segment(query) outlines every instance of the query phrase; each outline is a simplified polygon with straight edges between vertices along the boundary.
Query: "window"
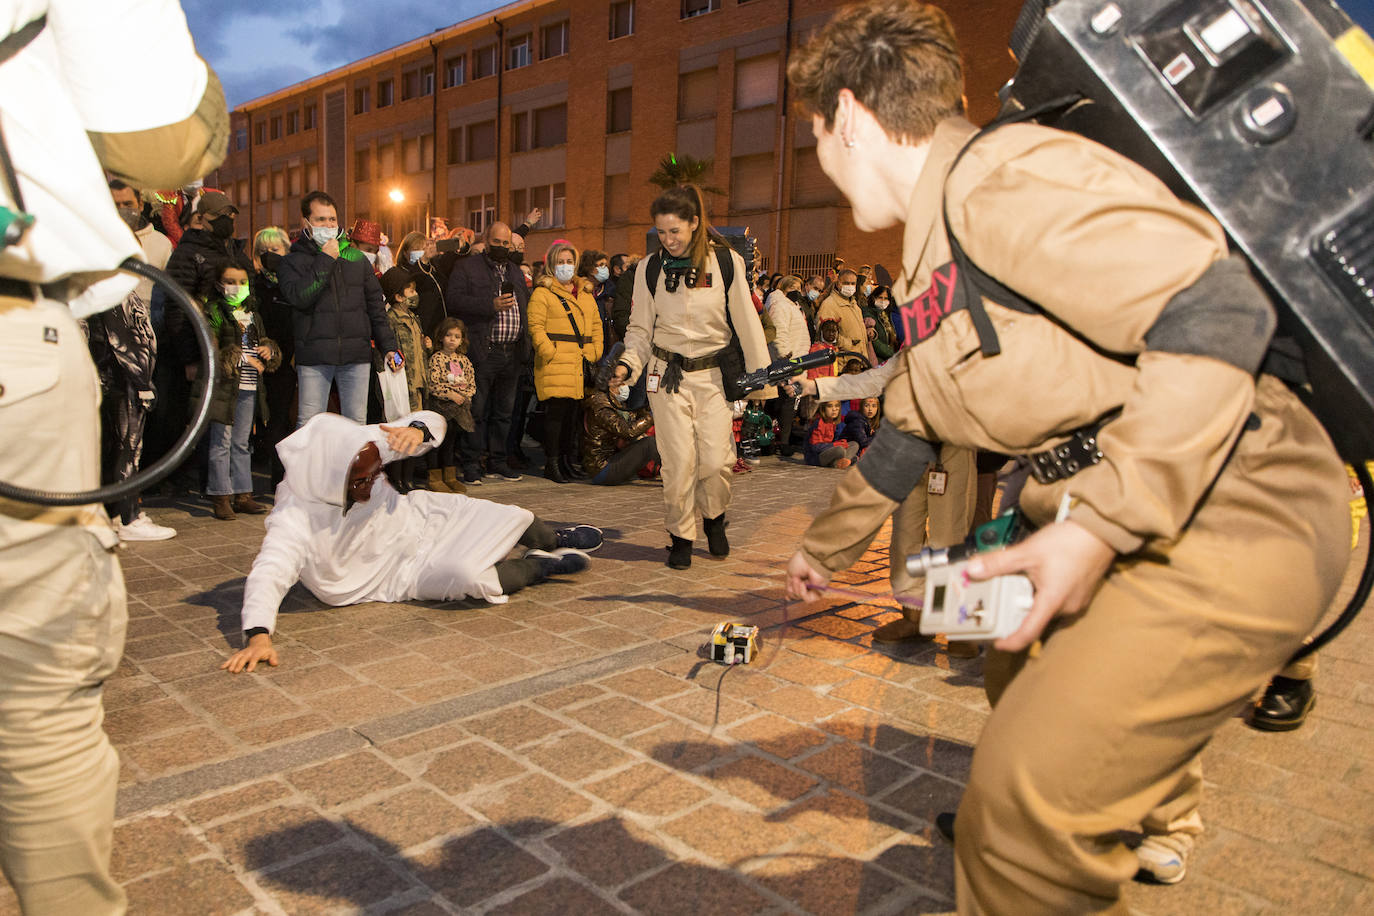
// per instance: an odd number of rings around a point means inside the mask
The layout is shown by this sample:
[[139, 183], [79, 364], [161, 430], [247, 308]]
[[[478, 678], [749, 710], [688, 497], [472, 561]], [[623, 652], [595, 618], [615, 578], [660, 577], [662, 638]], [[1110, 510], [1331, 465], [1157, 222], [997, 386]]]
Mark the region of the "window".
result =
[[778, 55], [766, 55], [737, 62], [735, 72], [736, 78], [734, 108], [738, 110], [760, 107], [775, 104], [778, 96]]
[[482, 233], [495, 219], [495, 194], [484, 194], [483, 195], [469, 196], [466, 200], [467, 224], [470, 229], [477, 233]]
[[524, 189], [517, 189], [512, 191], [512, 205], [511, 209], [512, 219], [523, 219], [524, 215], [529, 212], [527, 205], [528, 199], [528, 192]]
[[316, 128], [317, 124], [317, 106], [314, 104], [306, 104], [303, 109], [303, 130], [312, 130]]
[[527, 112], [519, 112], [512, 115], [511, 128], [511, 149], [513, 153], [526, 151], [530, 148], [529, 144], [528, 127], [529, 116]]
[[286, 135], [290, 136], [299, 132], [300, 112], [297, 110], [293, 110], [286, 113], [285, 127]]
[[531, 35], [525, 35], [510, 40], [508, 44], [508, 51], [506, 69], [510, 70], [528, 66], [532, 62], [531, 55]]
[[303, 176], [301, 167], [297, 166], [288, 169], [288, 186], [289, 194], [294, 197], [303, 196], [302, 181]]
[[275, 140], [279, 139], [282, 135], [282, 117], [279, 115], [270, 118], [270, 139]]
[[533, 132], [531, 148], [544, 148], [560, 145], [566, 143], [567, 127], [567, 107], [566, 103], [535, 110], [533, 114]]
[[433, 170], [435, 162], [435, 148], [434, 144], [435, 138], [433, 134], [426, 134], [419, 137], [420, 151], [420, 165], [422, 170]]
[[492, 45], [477, 49], [473, 53], [473, 79], [479, 79], [493, 76], [497, 73], [498, 55], [498, 49], [496, 45]]
[[[550, 228], [562, 228], [565, 224], [565, 183], [532, 187], [528, 192], [528, 204], [530, 209], [538, 208], [544, 211], [545, 216], [540, 225]], [[524, 197], [518, 196], [513, 202], [513, 209], [518, 215], [526, 212], [523, 207]]]
[[354, 111], [355, 115], [363, 114], [369, 111], [370, 107], [370, 87], [360, 87], [355, 89], [354, 98]]
[[570, 23], [566, 21], [543, 27], [541, 31], [541, 59], [545, 60], [567, 54], [569, 50], [569, 43]]
[[630, 205], [630, 174], [607, 175], [605, 181], [604, 221], [609, 224], [614, 223], [628, 222]]
[[428, 96], [433, 95], [435, 88], [435, 71], [433, 65], [426, 65], [421, 67], [419, 72], [420, 92], [420, 96]]
[[270, 198], [270, 190], [269, 177], [265, 174], [257, 176], [257, 198], [258, 202], [267, 202]]
[[255, 125], [255, 145], [262, 145], [266, 140], [266, 123], [261, 121]]
[[403, 141], [403, 169], [408, 175], [420, 171], [420, 162], [419, 141], [417, 137]]
[[355, 182], [364, 182], [370, 180], [370, 174], [371, 152], [368, 148], [355, 151], [354, 178]]
[[713, 67], [682, 74], [679, 78], [678, 120], [690, 120], [714, 115], [716, 110], [716, 69]]
[[448, 129], [447, 152], [447, 163], [450, 165], [459, 164], [462, 160], [462, 127], [452, 127]]
[[394, 79], [388, 79], [379, 81], [377, 85], [377, 105], [378, 109], [389, 106], [394, 102]]
[[250, 189], [249, 180], [242, 179], [237, 182], [235, 200], [242, 202], [250, 200]]
[[494, 120], [469, 125], [467, 129], [465, 161], [469, 162], [493, 159], [496, 155], [496, 133]]
[[634, 0], [622, 0], [611, 4], [610, 9], [610, 40], [632, 35], [634, 31]]
[[607, 96], [608, 103], [607, 118], [607, 133], [617, 133], [631, 130], [632, 94], [630, 86], [610, 91]]
[[414, 98], [418, 95], [419, 77], [418, 69], [402, 73], [401, 84], [401, 100], [404, 101]]
[[319, 167], [317, 163], [308, 163], [305, 167], [305, 187], [313, 190], [320, 188], [319, 175]]
[[396, 173], [396, 148], [394, 142], [388, 141], [379, 146], [378, 153], [378, 177], [382, 179], [392, 178]]
[[793, 205], [821, 205], [839, 203], [841, 199], [839, 191], [821, 168], [815, 147], [807, 149], [797, 149], [794, 154], [792, 201]]
[[283, 199], [286, 193], [285, 173], [281, 171], [274, 171], [272, 174], [272, 196], [274, 200]]
[[703, 15], [720, 9], [720, 0], [681, 0], [681, 9], [680, 18], [685, 19]]
[[730, 206], [733, 211], [771, 208], [773, 203], [776, 175], [773, 165], [773, 154], [765, 154], [737, 157], [732, 160], [731, 169]]
[[445, 64], [445, 88], [452, 88], [463, 84], [466, 79], [466, 55], [460, 55], [446, 59]]
[[248, 132], [247, 128], [240, 128], [235, 131], [235, 149], [241, 151], [247, 147], [248, 139]]

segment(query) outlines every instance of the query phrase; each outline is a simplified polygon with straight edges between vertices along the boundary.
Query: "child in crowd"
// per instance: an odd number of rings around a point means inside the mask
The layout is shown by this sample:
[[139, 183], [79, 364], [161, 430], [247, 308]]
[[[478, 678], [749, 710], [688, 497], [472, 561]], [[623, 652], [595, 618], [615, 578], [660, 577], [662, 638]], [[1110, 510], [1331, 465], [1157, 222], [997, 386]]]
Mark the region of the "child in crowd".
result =
[[871, 397], [860, 400], [858, 409], [852, 409], [847, 416], [844, 427], [844, 436], [859, 447], [856, 457], [861, 457], [880, 427], [881, 419], [881, 398]]
[[252, 498], [250, 438], [257, 410], [260, 374], [276, 370], [281, 360], [280, 348], [267, 337], [250, 290], [249, 273], [252, 267], [244, 261], [225, 259], [214, 267], [215, 288], [207, 304], [208, 317], [216, 339], [216, 355], [221, 371], [211, 395], [209, 445], [209, 481], [206, 493], [210, 496], [215, 519], [234, 520], [236, 512], [260, 515], [268, 510]]
[[[404, 361], [404, 372], [409, 398], [409, 411], [422, 410], [428, 377], [426, 356], [433, 344], [424, 334], [416, 310], [419, 299], [415, 281], [407, 270], [394, 266], [381, 277], [381, 285], [386, 298], [387, 318]], [[400, 461], [395, 471], [398, 488], [403, 493], [422, 485], [415, 477], [421, 466], [420, 459], [408, 458]], [[379, 367], [378, 371], [385, 371], [385, 367]]]
[[843, 438], [843, 430], [840, 418], [840, 403], [833, 401], [822, 402], [808, 430], [805, 452], [805, 460], [808, 465], [841, 468], [849, 467], [859, 448], [858, 444]]
[[456, 466], [456, 448], [459, 435], [473, 432], [475, 427], [471, 407], [476, 388], [474, 367], [467, 354], [468, 344], [465, 324], [457, 318], [446, 318], [439, 323], [435, 332], [438, 345], [429, 362], [429, 408], [443, 415], [448, 422], [447, 431], [437, 450], [437, 467], [430, 471], [431, 491], [465, 493], [466, 489]]
[[[831, 318], [821, 321], [820, 328], [821, 339], [808, 348], [810, 353], [827, 348], [838, 348], [839, 323]], [[833, 377], [838, 374], [837, 369], [841, 363], [838, 357], [834, 363], [807, 370], [807, 378], [812, 379], [826, 377]]]
[[[861, 374], [869, 368], [864, 361], [856, 358], [849, 358], [843, 363], [843, 367], [837, 374], [843, 376]], [[847, 420], [849, 415], [860, 410], [863, 398], [856, 398], [842, 403], [841, 408], [842, 416]]]

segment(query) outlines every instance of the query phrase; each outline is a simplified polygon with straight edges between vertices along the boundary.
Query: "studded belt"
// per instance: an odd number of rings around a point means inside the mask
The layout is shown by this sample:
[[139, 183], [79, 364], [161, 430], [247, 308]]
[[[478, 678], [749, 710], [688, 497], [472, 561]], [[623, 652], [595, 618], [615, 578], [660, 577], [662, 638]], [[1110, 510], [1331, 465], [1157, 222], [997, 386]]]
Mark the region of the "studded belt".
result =
[[1072, 433], [1067, 441], [1055, 447], [1028, 455], [1030, 473], [1040, 484], [1049, 484], [1069, 477], [1086, 468], [1100, 463], [1104, 456], [1098, 445], [1098, 435], [1106, 423], [1118, 415], [1114, 413], [1101, 421], [1079, 428]]

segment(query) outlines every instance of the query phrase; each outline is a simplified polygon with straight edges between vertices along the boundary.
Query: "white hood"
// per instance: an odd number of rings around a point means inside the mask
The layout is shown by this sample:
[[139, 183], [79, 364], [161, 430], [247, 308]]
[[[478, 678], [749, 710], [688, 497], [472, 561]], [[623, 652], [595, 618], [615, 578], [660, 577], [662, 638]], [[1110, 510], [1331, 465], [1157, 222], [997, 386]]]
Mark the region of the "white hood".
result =
[[[349, 466], [359, 450], [369, 442], [375, 442], [384, 464], [406, 457], [392, 450], [380, 425], [362, 425], [338, 414], [322, 413], [312, 418], [302, 427], [279, 443], [276, 449], [286, 471], [285, 483], [299, 499], [343, 508], [346, 504]], [[432, 437], [415, 454], [423, 454], [444, 438], [447, 425], [442, 416], [432, 411], [416, 411], [386, 425], [404, 427], [416, 421], [424, 423]]]

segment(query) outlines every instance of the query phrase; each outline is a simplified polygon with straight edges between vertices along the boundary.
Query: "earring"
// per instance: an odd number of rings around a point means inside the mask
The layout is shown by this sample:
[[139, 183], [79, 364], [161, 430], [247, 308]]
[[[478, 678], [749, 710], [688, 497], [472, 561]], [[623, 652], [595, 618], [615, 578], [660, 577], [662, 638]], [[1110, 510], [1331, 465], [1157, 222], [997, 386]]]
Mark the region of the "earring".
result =
[[847, 139], [843, 142], [846, 149], [853, 149], [857, 147], [857, 143], [852, 139]]

